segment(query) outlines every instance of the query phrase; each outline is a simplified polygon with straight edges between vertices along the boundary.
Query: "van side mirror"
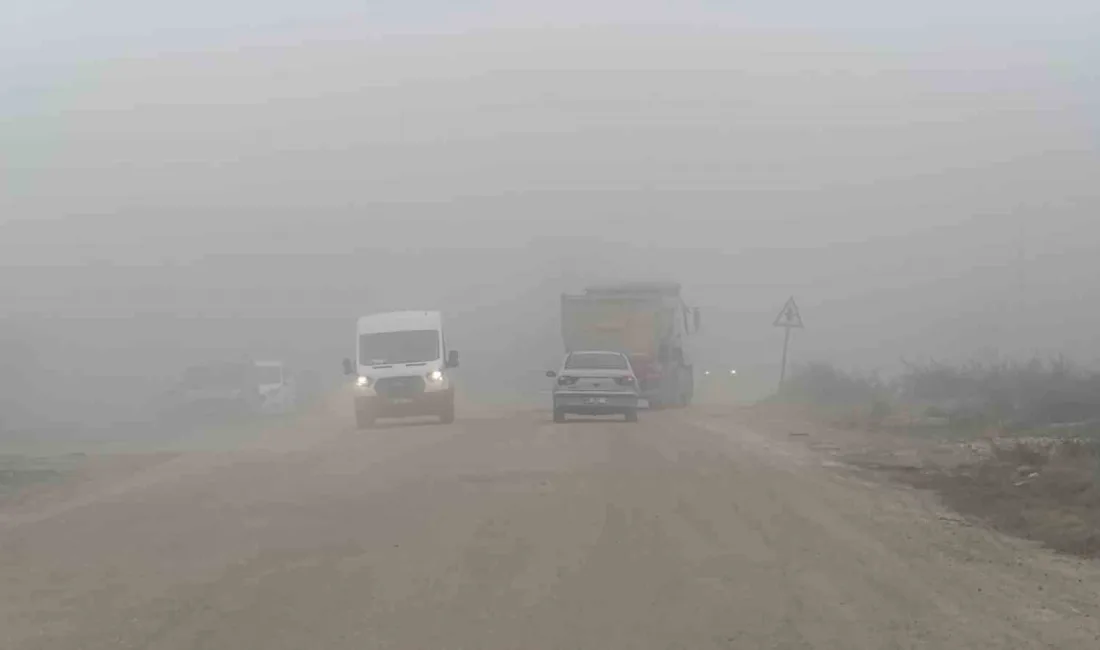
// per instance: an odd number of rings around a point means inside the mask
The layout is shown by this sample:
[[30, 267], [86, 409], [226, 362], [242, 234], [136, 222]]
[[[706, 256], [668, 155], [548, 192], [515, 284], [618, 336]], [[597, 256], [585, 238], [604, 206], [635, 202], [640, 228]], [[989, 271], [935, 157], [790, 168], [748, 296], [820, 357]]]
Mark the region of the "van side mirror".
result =
[[547, 372], [546, 370], [546, 376], [550, 378], [554, 378], [558, 375], [557, 374], [556, 372], [552, 370], [548, 370]]
[[693, 308], [693, 319], [694, 331], [698, 332], [701, 328], [701, 312], [699, 308]]
[[459, 367], [459, 353], [455, 350], [450, 350], [446, 362], [446, 366], [449, 368], [455, 368]]
[[343, 370], [345, 375], [349, 375], [354, 374], [355, 370], [354, 365], [351, 359], [345, 358], [343, 361]]

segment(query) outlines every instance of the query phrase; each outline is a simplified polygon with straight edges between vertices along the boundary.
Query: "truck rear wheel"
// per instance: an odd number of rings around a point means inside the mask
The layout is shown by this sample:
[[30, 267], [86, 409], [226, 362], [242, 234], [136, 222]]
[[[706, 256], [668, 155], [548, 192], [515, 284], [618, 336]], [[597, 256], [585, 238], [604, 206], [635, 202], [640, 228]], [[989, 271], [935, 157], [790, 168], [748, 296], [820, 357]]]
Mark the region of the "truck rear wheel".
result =
[[687, 382], [686, 391], [682, 398], [683, 406], [690, 406], [694, 397], [694, 371], [693, 367], [688, 367], [687, 372]]

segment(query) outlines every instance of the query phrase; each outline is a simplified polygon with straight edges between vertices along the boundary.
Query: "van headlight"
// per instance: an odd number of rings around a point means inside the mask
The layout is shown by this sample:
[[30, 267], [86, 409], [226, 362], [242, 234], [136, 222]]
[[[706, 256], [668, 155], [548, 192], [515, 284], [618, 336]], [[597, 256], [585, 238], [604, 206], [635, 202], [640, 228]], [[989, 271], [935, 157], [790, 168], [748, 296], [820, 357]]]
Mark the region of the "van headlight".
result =
[[435, 370], [427, 374], [428, 380], [437, 383], [442, 381], [444, 377], [443, 371], [439, 370]]
[[356, 381], [356, 385], [359, 387], [367, 387], [371, 385], [371, 380], [367, 377], [363, 376], [359, 376]]

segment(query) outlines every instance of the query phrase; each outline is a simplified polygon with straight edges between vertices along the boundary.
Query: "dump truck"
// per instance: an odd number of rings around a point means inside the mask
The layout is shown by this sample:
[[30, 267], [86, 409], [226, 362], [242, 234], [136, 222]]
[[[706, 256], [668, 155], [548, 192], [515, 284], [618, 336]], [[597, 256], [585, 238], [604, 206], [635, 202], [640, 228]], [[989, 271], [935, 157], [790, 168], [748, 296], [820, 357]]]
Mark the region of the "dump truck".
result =
[[561, 300], [562, 338], [566, 352], [593, 350], [609, 350], [626, 353], [639, 379], [641, 397], [653, 408], [687, 406], [694, 397], [694, 372], [690, 345], [701, 324], [699, 309], [688, 307], [681, 296], [681, 285], [670, 282], [635, 282], [621, 284], [590, 286], [580, 294], [563, 294]]

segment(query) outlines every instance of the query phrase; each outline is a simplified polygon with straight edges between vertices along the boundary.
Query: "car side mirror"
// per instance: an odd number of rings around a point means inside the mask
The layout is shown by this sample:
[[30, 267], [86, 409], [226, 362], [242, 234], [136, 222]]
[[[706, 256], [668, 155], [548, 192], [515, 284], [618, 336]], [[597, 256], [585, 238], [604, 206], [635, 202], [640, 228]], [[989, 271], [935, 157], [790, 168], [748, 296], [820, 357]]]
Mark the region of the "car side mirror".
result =
[[446, 366], [449, 368], [455, 368], [459, 367], [459, 353], [455, 350], [450, 350], [446, 362]]
[[693, 308], [693, 321], [694, 329], [697, 333], [701, 328], [701, 312], [699, 308]]
[[548, 370], [547, 372], [546, 370], [546, 376], [550, 378], [554, 378], [558, 375], [557, 374], [556, 372], [552, 370]]
[[343, 370], [345, 375], [349, 375], [354, 374], [355, 370], [354, 365], [351, 359], [345, 358], [343, 361]]

